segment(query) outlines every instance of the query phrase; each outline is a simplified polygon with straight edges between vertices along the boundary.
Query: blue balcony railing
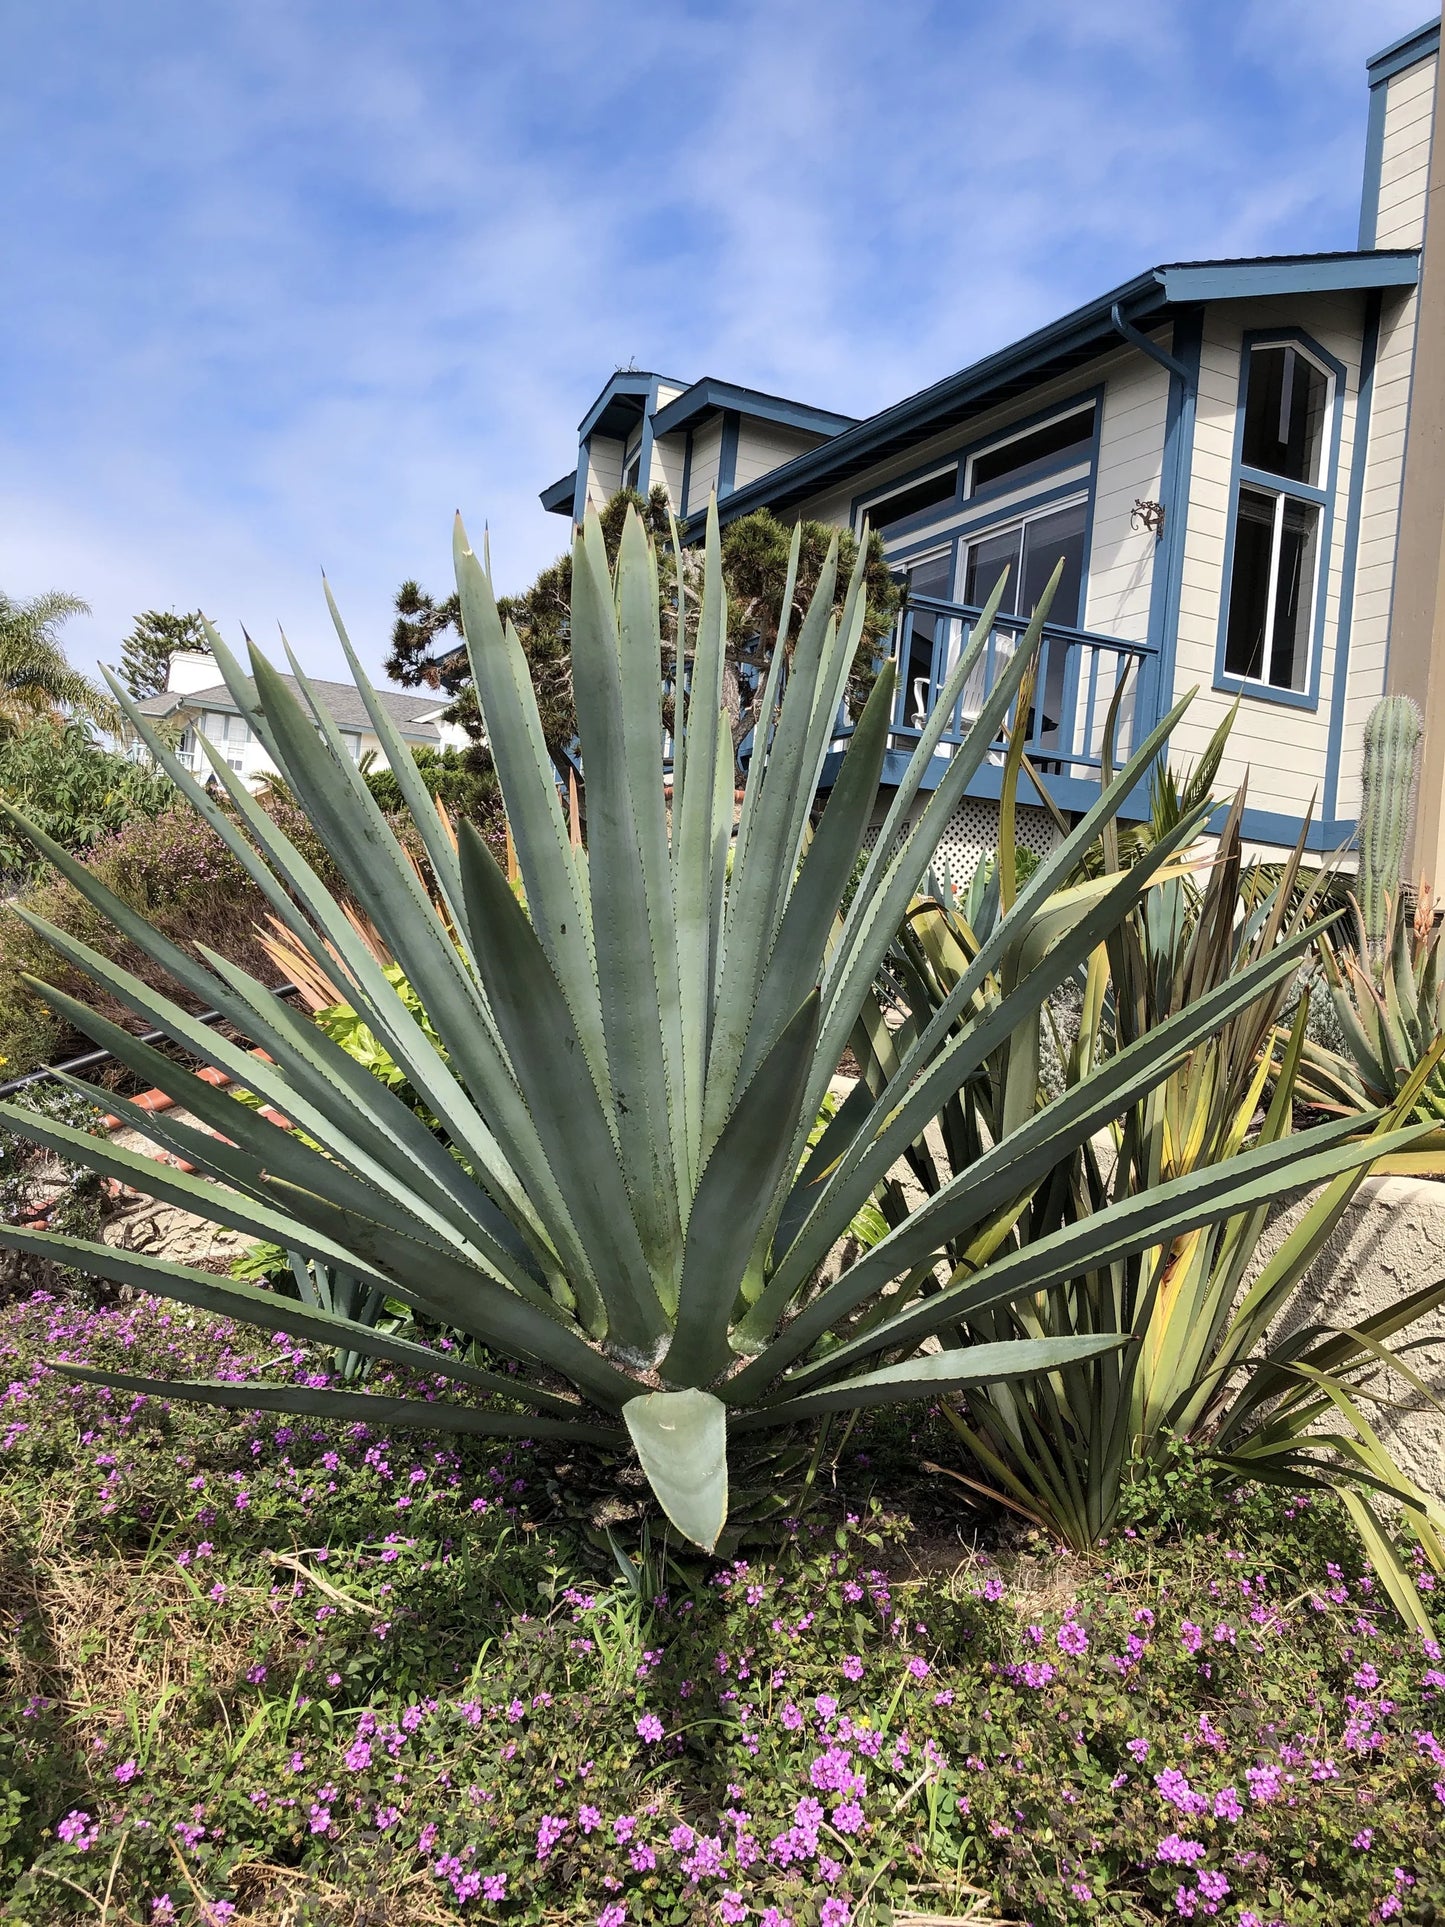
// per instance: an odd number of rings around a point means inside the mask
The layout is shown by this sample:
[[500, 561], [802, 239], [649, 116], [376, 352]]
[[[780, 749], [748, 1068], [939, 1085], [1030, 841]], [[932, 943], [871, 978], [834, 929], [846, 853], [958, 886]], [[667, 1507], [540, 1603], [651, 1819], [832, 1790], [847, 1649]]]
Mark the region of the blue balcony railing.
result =
[[[1044, 624], [1033, 697], [1026, 721], [1025, 750], [1041, 775], [1055, 779], [1061, 801], [1073, 799], [1073, 785], [1099, 783], [1110, 704], [1123, 683], [1112, 753], [1116, 768], [1157, 721], [1157, 652], [1149, 646], [1062, 625]], [[942, 688], [971, 638], [981, 611], [976, 607], [916, 595], [905, 603], [893, 646], [899, 674], [891, 740], [895, 750], [910, 750], [936, 706]], [[985, 645], [945, 726], [940, 749], [948, 756], [964, 738], [1029, 624], [1023, 617], [997, 616]], [[989, 754], [995, 768], [1002, 760], [1005, 742], [1002, 733]]]

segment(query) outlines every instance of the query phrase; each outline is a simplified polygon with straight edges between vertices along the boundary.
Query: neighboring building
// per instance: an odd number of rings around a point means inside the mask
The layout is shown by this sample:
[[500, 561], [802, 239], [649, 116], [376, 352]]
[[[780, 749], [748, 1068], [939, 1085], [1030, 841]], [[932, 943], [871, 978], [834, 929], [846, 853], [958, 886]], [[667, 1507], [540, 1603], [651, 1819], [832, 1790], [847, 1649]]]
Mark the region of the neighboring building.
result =
[[[895, 645], [902, 663], [888, 776], [896, 777], [979, 606], [1007, 564], [1006, 612], [962, 704], [965, 722], [1060, 557], [1066, 567], [1046, 636], [1028, 746], [1058, 807], [1077, 813], [1097, 792], [1107, 710], [1124, 671], [1119, 747], [1125, 751], [1189, 688], [1199, 691], [1170, 745], [1174, 760], [1192, 761], [1236, 698], [1240, 703], [1222, 783], [1250, 774], [1246, 835], [1270, 849], [1292, 844], [1312, 806], [1311, 849], [1334, 852], [1355, 830], [1363, 720], [1389, 684], [1391, 621], [1441, 31], [1433, 22], [1369, 62], [1370, 110], [1359, 248], [1351, 252], [1161, 265], [899, 404], [860, 422], [711, 379], [689, 385], [633, 370], [615, 374], [581, 424], [577, 470], [542, 493], [543, 505], [575, 519], [626, 480], [643, 489], [662, 481], [692, 538], [714, 489], [725, 521], [757, 509], [879, 529], [910, 594]], [[946, 860], [966, 863], [995, 844], [998, 757], [980, 771], [941, 848]], [[1022, 810], [1021, 837], [1045, 848], [1056, 834], [1045, 810]]]
[[[184, 725], [179, 745], [180, 760], [195, 773], [205, 776], [211, 768], [196, 738], [203, 735], [243, 779], [252, 787], [274, 764], [218, 673], [215, 659], [206, 652], [178, 651], [171, 659], [166, 691], [136, 704], [142, 714], [160, 720], [180, 719]], [[439, 720], [448, 703], [434, 694], [418, 696], [381, 692], [381, 700], [402, 739], [411, 747], [442, 748], [449, 742], [465, 742], [463, 732]], [[379, 768], [387, 762], [358, 691], [352, 683], [313, 680], [311, 685], [356, 762], [371, 751]], [[281, 678], [304, 703], [298, 682], [285, 675]]]

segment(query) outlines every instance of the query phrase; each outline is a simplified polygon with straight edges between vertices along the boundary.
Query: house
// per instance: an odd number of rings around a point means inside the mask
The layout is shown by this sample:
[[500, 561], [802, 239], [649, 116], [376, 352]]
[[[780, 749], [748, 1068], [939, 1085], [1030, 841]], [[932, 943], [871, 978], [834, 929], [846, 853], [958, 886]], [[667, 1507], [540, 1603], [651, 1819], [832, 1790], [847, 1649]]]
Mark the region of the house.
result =
[[[1027, 747], [1056, 806], [1077, 814], [1097, 795], [1110, 701], [1119, 692], [1117, 749], [1126, 753], [1187, 689], [1199, 691], [1169, 747], [1175, 761], [1196, 759], [1226, 711], [1240, 705], [1222, 781], [1251, 776], [1245, 834], [1268, 852], [1291, 846], [1312, 810], [1309, 847], [1331, 853], [1352, 837], [1359, 809], [1362, 725], [1381, 694], [1401, 686], [1420, 699], [1440, 750], [1438, 783], [1445, 792], [1445, 691], [1426, 687], [1445, 638], [1392, 652], [1392, 602], [1399, 602], [1407, 428], [1431, 362], [1445, 360], [1445, 232], [1430, 330], [1419, 326], [1440, 29], [1436, 21], [1369, 62], [1369, 114], [1358, 247], [1348, 252], [1160, 264], [904, 401], [860, 421], [711, 378], [691, 383], [627, 369], [613, 376], [581, 423], [576, 470], [542, 493], [544, 507], [575, 519], [620, 485], [665, 485], [691, 539], [715, 490], [724, 521], [758, 510], [879, 530], [909, 593], [893, 646], [900, 666], [887, 779], [899, 772], [983, 601], [1007, 566], [1004, 610], [944, 741], [955, 744], [1058, 561], [1064, 565], [1043, 648]], [[1001, 757], [980, 769], [940, 848], [956, 872], [995, 846]], [[1429, 500], [1414, 574], [1433, 610], [1445, 500], [1445, 365], [1434, 374], [1435, 548], [1429, 549]], [[1021, 839], [1043, 851], [1058, 833], [1038, 804], [1021, 809]], [[1423, 799], [1419, 858], [1445, 880], [1445, 851], [1426, 847]]]
[[[158, 720], [180, 720], [183, 724], [178, 753], [183, 763], [201, 776], [211, 769], [197, 738], [204, 736], [251, 788], [274, 763], [218, 673], [214, 658], [206, 651], [178, 651], [171, 657], [166, 691], [138, 702], [140, 713]], [[437, 749], [467, 740], [461, 730], [440, 720], [448, 702], [434, 694], [417, 696], [380, 691], [380, 699], [403, 741], [413, 748]], [[377, 766], [386, 767], [387, 760], [358, 691], [352, 683], [311, 680], [311, 685], [355, 762], [371, 752]], [[281, 678], [300, 699], [301, 689], [293, 677]]]

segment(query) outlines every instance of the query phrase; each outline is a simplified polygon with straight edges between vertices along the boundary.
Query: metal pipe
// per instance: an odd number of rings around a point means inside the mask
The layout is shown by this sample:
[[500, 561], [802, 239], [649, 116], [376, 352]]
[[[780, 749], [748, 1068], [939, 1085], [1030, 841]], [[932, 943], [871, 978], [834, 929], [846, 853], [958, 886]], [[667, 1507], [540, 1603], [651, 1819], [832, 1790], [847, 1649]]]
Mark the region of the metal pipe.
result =
[[1192, 391], [1195, 380], [1185, 365], [1124, 318], [1119, 303], [1115, 301], [1110, 310], [1111, 324], [1120, 336], [1146, 354], [1183, 383], [1187, 391]]
[[[46, 1066], [0, 1085], [0, 1099], [7, 1098], [36, 1084], [53, 1079], [62, 1074], [73, 1074], [113, 1059], [114, 1053], [101, 1048], [80, 1055], [57, 1066]], [[136, 1041], [145, 1044], [153, 1044], [169, 1036], [164, 1030], [154, 1029], [140, 1036]], [[193, 1021], [210, 1025], [223, 1015], [214, 1009], [196, 1015]], [[294, 994], [299, 987], [293, 982], [273, 987], [273, 995], [284, 996]]]

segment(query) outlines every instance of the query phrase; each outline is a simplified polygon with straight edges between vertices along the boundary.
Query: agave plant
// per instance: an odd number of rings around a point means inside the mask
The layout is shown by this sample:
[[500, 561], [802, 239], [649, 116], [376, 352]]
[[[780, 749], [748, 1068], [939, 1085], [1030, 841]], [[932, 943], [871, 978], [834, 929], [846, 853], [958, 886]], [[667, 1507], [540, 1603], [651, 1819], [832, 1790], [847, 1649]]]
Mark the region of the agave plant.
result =
[[[1178, 1015], [1036, 1117], [1031, 1097], [952, 1182], [826, 1285], [815, 1283], [825, 1256], [925, 1124], [1016, 1032], [1033, 1033], [1043, 1001], [1109, 934], [1198, 828], [1193, 817], [1129, 871], [1095, 880], [1060, 907], [1053, 894], [1147, 770], [1179, 712], [1161, 722], [1062, 849], [1043, 863], [949, 1000], [874, 1091], [861, 1086], [806, 1157], [807, 1140], [895, 929], [968, 782], [1005, 730], [1038, 643], [1047, 598], [967, 739], [918, 808], [940, 738], [992, 626], [986, 610], [908, 764], [847, 914], [837, 916], [877, 801], [893, 697], [886, 668], [858, 719], [816, 827], [812, 820], [864, 614], [860, 570], [834, 619], [836, 555], [830, 556], [788, 662], [775, 651], [740, 814], [722, 691], [726, 618], [714, 514], [669, 806], [664, 787], [657, 561], [634, 516], [613, 578], [595, 518], [574, 547], [571, 628], [586, 799], [587, 848], [570, 839], [519, 640], [500, 620], [486, 570], [457, 525], [456, 570], [468, 649], [520, 864], [523, 902], [470, 825], [452, 843], [332, 610], [354, 677], [427, 852], [435, 906], [293, 658], [301, 700], [254, 647], [250, 678], [213, 630], [208, 639], [237, 703], [330, 850], [415, 1001], [414, 1009], [311, 869], [214, 751], [207, 750], [225, 805], [191, 777], [132, 706], [135, 729], [264, 890], [276, 916], [382, 1043], [436, 1129], [283, 1000], [223, 957], [169, 944], [42, 835], [34, 841], [117, 928], [254, 1046], [216, 1033], [72, 936], [37, 925], [69, 962], [267, 1107], [247, 1106], [53, 988], [42, 994], [140, 1076], [174, 1095], [196, 1123], [115, 1108], [194, 1168], [192, 1176], [18, 1113], [15, 1128], [146, 1192], [334, 1269], [476, 1340], [466, 1358], [229, 1280], [108, 1247], [5, 1228], [0, 1238], [187, 1303], [452, 1380], [481, 1399], [395, 1398], [359, 1390], [91, 1376], [150, 1395], [487, 1434], [558, 1435], [634, 1451], [659, 1501], [684, 1536], [711, 1548], [724, 1525], [730, 1436], [1067, 1365], [1125, 1342], [1110, 1331], [936, 1350], [927, 1342], [972, 1312], [1060, 1289], [1099, 1264], [1361, 1160], [1343, 1125], [1160, 1185], [938, 1289], [938, 1255], [1040, 1181], [1296, 960], [1288, 945]], [[977, 985], [997, 969], [1008, 986], [999, 1004], [975, 1011]]]
[[[1365, 1174], [1365, 1162], [1324, 1186], [1255, 1277], [1250, 1274], [1273, 1200], [1264, 1196], [1211, 1225], [1183, 1230], [1075, 1276], [1070, 1291], [994, 1305], [961, 1320], [960, 1337], [971, 1344], [1127, 1330], [1136, 1343], [1017, 1384], [989, 1386], [943, 1408], [972, 1456], [972, 1474], [942, 1469], [997, 1496], [1063, 1541], [1083, 1550], [1109, 1530], [1133, 1468], [1161, 1458], [1178, 1438], [1198, 1440], [1242, 1475], [1337, 1489], [1402, 1613], [1419, 1618], [1418, 1599], [1370, 1505], [1377, 1492], [1405, 1505], [1434, 1559], [1445, 1561], [1444, 1516], [1393, 1461], [1367, 1419], [1365, 1376], [1391, 1366], [1421, 1390], [1408, 1366], [1385, 1351], [1384, 1339], [1445, 1301], [1445, 1282], [1431, 1283], [1357, 1333], [1333, 1334], [1314, 1324], [1269, 1347]], [[1278, 1027], [1290, 980], [1276, 975], [1093, 1142], [1070, 1149], [1050, 1178], [951, 1253], [961, 1275], [998, 1251], [1027, 1250], [1164, 1182], [1231, 1166], [1246, 1144], [1288, 1146], [1309, 1003], [1301, 1001], [1288, 1031]], [[1278, 873], [1242, 861], [1243, 790], [1219, 833], [1202, 885], [1189, 875], [1164, 879], [1109, 935], [1082, 972], [1078, 1032], [1065, 1039], [1064, 1097], [1196, 1005], [1309, 942], [1324, 878], [1301, 879], [1302, 844]], [[1002, 910], [993, 885], [969, 893], [978, 928], [956, 909], [927, 899], [914, 906], [900, 933], [892, 968], [918, 1022], [929, 1021], [952, 999]], [[943, 1153], [967, 1169], [978, 1143], [1006, 1128], [1010, 1077], [1035, 1075], [1035, 1066], [1000, 1058], [950, 1100], [940, 1121]], [[1402, 1083], [1392, 1116], [1362, 1106], [1382, 1143], [1406, 1120], [1428, 1072]], [[930, 1188], [942, 1180], [928, 1145], [913, 1147], [915, 1174]], [[1002, 1000], [1002, 982], [984, 986], [985, 1000]]]
[[[1352, 947], [1322, 938], [1319, 958], [1342, 1051], [1311, 1038], [1305, 1046], [1298, 1091], [1302, 1099], [1322, 1111], [1348, 1117], [1394, 1101], [1422, 1059], [1445, 1034], [1445, 984], [1441, 970], [1445, 925], [1438, 922], [1432, 894], [1426, 885], [1412, 909], [1398, 890], [1385, 894], [1383, 914], [1387, 936], [1374, 962], [1361, 911], [1351, 899], [1355, 943]], [[1445, 1073], [1437, 1069], [1418, 1092], [1414, 1114], [1432, 1127], [1430, 1136], [1394, 1163], [1394, 1168], [1430, 1175], [1445, 1175]]]

